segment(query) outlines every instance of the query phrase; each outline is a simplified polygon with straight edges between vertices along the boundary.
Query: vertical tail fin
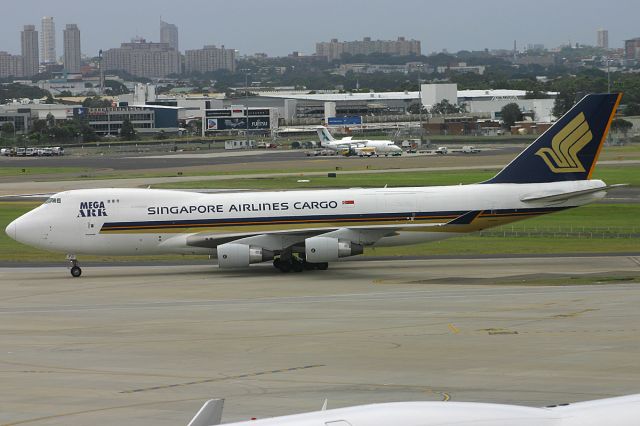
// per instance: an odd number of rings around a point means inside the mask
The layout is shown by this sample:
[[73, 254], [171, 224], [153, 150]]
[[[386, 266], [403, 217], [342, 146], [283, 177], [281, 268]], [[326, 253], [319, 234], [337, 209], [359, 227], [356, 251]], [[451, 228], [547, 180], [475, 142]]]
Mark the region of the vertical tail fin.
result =
[[321, 146], [325, 146], [327, 144], [335, 141], [335, 140], [326, 127], [320, 126], [316, 128], [319, 138]]
[[587, 95], [581, 100], [494, 177], [485, 183], [535, 183], [590, 179], [599, 154], [622, 96], [622, 92], [618, 94], [595, 94]]

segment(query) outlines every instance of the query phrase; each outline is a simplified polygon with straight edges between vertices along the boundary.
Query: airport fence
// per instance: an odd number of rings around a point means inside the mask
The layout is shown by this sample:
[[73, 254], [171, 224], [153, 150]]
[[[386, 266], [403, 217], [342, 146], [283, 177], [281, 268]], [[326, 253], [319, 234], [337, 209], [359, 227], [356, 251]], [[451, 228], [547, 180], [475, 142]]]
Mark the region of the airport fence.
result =
[[640, 238], [640, 227], [559, 227], [518, 226], [504, 226], [497, 228], [478, 232], [481, 237], [517, 237], [560, 238], [595, 239], [631, 239]]

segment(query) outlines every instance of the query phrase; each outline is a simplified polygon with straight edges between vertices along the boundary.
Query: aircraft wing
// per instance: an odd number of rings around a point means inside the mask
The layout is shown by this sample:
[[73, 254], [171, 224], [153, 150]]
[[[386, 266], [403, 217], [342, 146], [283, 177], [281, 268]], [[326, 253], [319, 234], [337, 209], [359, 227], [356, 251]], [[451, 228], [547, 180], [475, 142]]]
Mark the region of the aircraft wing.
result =
[[188, 426], [208, 426], [219, 425], [221, 422], [224, 400], [225, 399], [212, 399], [205, 402], [205, 403], [189, 423]]
[[189, 247], [214, 248], [220, 245], [228, 243], [244, 244], [258, 246], [268, 250], [277, 252], [298, 244], [304, 244], [305, 239], [318, 236], [337, 238], [346, 240], [367, 246], [375, 243], [382, 238], [397, 235], [398, 231], [416, 228], [434, 227], [434, 232], [443, 232], [442, 228], [455, 227], [462, 225], [469, 225], [480, 215], [481, 211], [469, 211], [448, 222], [421, 224], [409, 223], [372, 226], [358, 226], [327, 228], [328, 227], [270, 231], [262, 232], [230, 233], [226, 234], [222, 233], [204, 232], [192, 234], [186, 238], [186, 242]]
[[346, 239], [359, 244], [369, 245], [386, 236], [394, 235], [400, 227], [396, 225], [377, 228], [356, 227], [344, 228], [317, 228], [297, 230], [290, 230], [255, 233], [232, 233], [228, 234], [210, 233], [197, 233], [187, 237], [187, 245], [192, 247], [215, 248], [220, 245], [233, 242], [239, 244], [254, 245], [276, 252], [298, 244], [303, 244], [305, 239], [321, 235], [331, 237]]

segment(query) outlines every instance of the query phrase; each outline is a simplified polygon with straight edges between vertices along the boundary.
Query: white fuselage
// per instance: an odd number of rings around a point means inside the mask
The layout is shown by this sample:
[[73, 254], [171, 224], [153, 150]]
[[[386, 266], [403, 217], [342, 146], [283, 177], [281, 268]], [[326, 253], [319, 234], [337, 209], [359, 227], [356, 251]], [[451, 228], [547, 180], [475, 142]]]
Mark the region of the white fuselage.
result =
[[322, 147], [337, 151], [338, 151], [347, 147], [354, 147], [362, 149], [370, 149], [372, 153], [379, 155], [401, 154], [403, 150], [392, 141], [388, 140], [356, 140], [349, 138], [338, 140], [334, 140], [330, 142], [325, 142]]
[[433, 223], [445, 223], [468, 211], [483, 211], [481, 229], [528, 217], [589, 203], [604, 197], [604, 192], [586, 195], [561, 202], [522, 202], [523, 197], [604, 187], [604, 182], [596, 180], [535, 184], [481, 184], [435, 187], [389, 188], [272, 192], [252, 192], [207, 194], [167, 190], [143, 189], [100, 189], [67, 191], [54, 195], [51, 200], [17, 219], [7, 227], [7, 233], [18, 241], [47, 250], [78, 254], [134, 255], [167, 253], [216, 254], [216, 248], [188, 245], [189, 238], [195, 235], [229, 236], [230, 241], [247, 235], [272, 234], [294, 230], [325, 230], [366, 228], [367, 230], [392, 227], [398, 231], [376, 241], [375, 245], [403, 245], [447, 238], [461, 234], [457, 232], [438, 232]]
[[621, 397], [582, 402], [563, 406], [543, 408], [483, 403], [451, 402], [405, 402], [367, 405], [307, 413], [253, 421], [232, 423], [228, 426], [387, 426], [391, 425], [414, 426], [593, 426], [637, 426], [640, 415], [640, 394]]

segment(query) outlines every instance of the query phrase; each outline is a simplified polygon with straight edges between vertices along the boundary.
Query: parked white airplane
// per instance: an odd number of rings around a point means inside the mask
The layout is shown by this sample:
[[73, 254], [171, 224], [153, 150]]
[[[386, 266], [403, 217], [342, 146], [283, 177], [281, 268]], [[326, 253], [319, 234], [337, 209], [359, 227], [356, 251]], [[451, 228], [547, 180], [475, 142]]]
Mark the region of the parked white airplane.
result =
[[320, 126], [316, 128], [320, 141], [321, 147], [337, 151], [345, 151], [349, 154], [362, 155], [368, 156], [375, 155], [401, 155], [403, 150], [392, 141], [388, 140], [355, 140], [351, 137], [347, 137], [337, 140], [332, 136], [326, 127]]
[[99, 189], [66, 191], [54, 195], [42, 205], [13, 221], [6, 228], [7, 235], [20, 242], [47, 250], [67, 252], [73, 277], [81, 276], [76, 254], [135, 255], [170, 253], [207, 254], [218, 258], [219, 267], [247, 267], [251, 264], [272, 260], [275, 267], [283, 271], [327, 268], [328, 262], [362, 253], [365, 246], [380, 245], [400, 245], [439, 240], [523, 219], [583, 205], [603, 198], [608, 187], [600, 180], [590, 180], [597, 159], [622, 94], [598, 94], [585, 97], [491, 180], [479, 184], [433, 187], [358, 189], [276, 192], [251, 192], [212, 194], [150, 189]]
[[[406, 402], [375, 404], [319, 411], [279, 417], [224, 424], [228, 426], [386, 426], [392, 425], [413, 426], [601, 426], [637, 426], [640, 422], [640, 394], [568, 404], [555, 405], [541, 408], [500, 404], [459, 402]], [[219, 425], [222, 416], [223, 400], [208, 400], [187, 426], [206, 426]]]

